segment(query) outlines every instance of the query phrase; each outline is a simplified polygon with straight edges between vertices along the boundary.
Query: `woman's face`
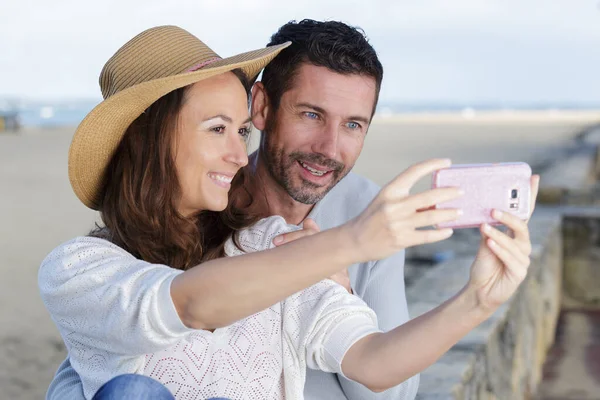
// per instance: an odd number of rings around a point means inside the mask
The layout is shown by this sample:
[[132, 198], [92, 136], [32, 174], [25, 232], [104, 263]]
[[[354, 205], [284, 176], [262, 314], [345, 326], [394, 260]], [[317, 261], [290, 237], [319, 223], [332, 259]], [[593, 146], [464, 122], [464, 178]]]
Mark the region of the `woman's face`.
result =
[[221, 211], [227, 206], [229, 189], [231, 181], [240, 168], [246, 165], [248, 161], [246, 145], [248, 135], [251, 129], [246, 92], [238, 77], [229, 72], [196, 83], [187, 89], [180, 113], [174, 149], [175, 164], [181, 192], [177, 210], [185, 217], [202, 210]]

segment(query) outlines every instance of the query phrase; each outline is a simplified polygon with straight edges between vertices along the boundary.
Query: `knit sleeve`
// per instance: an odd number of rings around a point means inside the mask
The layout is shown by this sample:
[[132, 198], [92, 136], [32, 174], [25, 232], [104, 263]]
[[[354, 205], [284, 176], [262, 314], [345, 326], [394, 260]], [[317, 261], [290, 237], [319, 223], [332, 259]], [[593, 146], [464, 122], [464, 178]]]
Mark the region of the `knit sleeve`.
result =
[[153, 264], [139, 260], [112, 243], [98, 238], [85, 237], [75, 239], [58, 247], [42, 263], [38, 277], [41, 296], [46, 306], [64, 339], [74, 365], [77, 358], [87, 358], [87, 363], [93, 363], [94, 355], [107, 355], [136, 356], [157, 351], [173, 345], [186, 334], [193, 331], [182, 323], [174, 306], [170, 293], [171, 282], [181, 271], [163, 265]]
[[[376, 314], [358, 297], [350, 294], [345, 288], [331, 280], [326, 279], [289, 297], [282, 302], [283, 317], [284, 365], [286, 393], [302, 393], [307, 367], [324, 371], [342, 374], [341, 364], [344, 356], [351, 346], [363, 337], [376, 332], [381, 332], [378, 327]], [[231, 239], [226, 243], [225, 250], [228, 257], [250, 252], [265, 250], [273, 247], [272, 238], [300, 227], [286, 224], [282, 217], [271, 217], [260, 221], [252, 227], [239, 233], [238, 239], [239, 249]]]
[[284, 352], [288, 353], [284, 358], [289, 364], [283, 367], [290, 371], [296, 371], [300, 376], [290, 379], [286, 378], [286, 384], [296, 382], [304, 384], [306, 367], [327, 372], [337, 373], [344, 376], [341, 366], [345, 354], [357, 341], [366, 336], [381, 331], [377, 325], [377, 318], [374, 312], [359, 298], [347, 292], [345, 288], [331, 280], [324, 280], [287, 298], [283, 304], [283, 318]]

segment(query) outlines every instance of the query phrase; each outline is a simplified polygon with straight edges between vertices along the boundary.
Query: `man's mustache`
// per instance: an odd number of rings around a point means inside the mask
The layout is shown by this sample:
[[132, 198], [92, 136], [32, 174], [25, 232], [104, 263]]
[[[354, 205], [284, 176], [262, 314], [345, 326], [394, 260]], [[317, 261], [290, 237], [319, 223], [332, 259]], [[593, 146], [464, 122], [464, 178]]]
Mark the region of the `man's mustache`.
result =
[[325, 157], [319, 154], [313, 153], [294, 152], [290, 154], [290, 158], [294, 160], [307, 162], [320, 165], [334, 171], [340, 171], [344, 169], [345, 165], [338, 161], [331, 159]]

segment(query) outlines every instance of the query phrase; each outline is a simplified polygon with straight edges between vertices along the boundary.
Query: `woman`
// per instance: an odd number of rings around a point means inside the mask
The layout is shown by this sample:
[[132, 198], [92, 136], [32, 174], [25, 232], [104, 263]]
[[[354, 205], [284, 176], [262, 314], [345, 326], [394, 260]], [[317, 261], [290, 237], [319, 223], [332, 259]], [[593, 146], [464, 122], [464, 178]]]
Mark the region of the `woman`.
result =
[[[525, 275], [528, 243], [527, 228], [507, 216], [500, 220], [516, 230], [516, 240], [495, 236], [502, 247], [489, 246], [512, 276], [509, 284], [497, 278], [497, 271], [483, 271], [497, 279], [483, 279], [477, 268], [468, 287], [434, 313], [383, 335], [378, 331], [373, 312], [338, 285], [323, 279], [353, 263], [386, 257], [403, 247], [397, 222], [402, 219], [396, 182], [391, 183], [358, 218], [347, 224], [268, 251], [240, 254], [270, 248], [270, 238], [291, 228], [276, 218], [259, 221], [247, 212], [252, 199], [242, 190], [245, 177], [240, 170], [247, 162], [245, 141], [250, 125], [247, 110], [248, 83], [283, 46], [259, 50], [222, 60], [195, 37], [175, 27], [159, 27], [143, 32], [125, 45], [107, 62], [100, 79], [105, 100], [88, 115], [77, 130], [70, 149], [69, 174], [75, 192], [85, 205], [100, 211], [106, 227], [57, 247], [43, 262], [39, 279], [43, 298], [68, 347], [71, 362], [81, 377], [86, 398], [104, 396], [105, 383], [119, 374], [136, 373], [156, 378], [179, 398], [205, 398], [217, 396], [241, 398], [301, 398], [305, 366], [344, 374], [378, 391], [397, 384], [427, 366], [513, 292]], [[432, 338], [433, 350], [415, 347], [424, 331], [433, 331], [449, 316], [467, 314], [468, 322], [457, 325], [447, 338]], [[423, 226], [455, 218], [456, 211], [424, 211]], [[433, 231], [431, 239], [447, 237], [450, 231]], [[227, 205], [229, 189], [238, 189], [231, 205]], [[457, 190], [443, 189], [449, 199], [458, 196]], [[400, 355], [409, 355], [405, 366], [395, 362]], [[447, 166], [444, 162], [431, 163], [431, 169]]]
[[[186, 355], [185, 351], [206, 351], [214, 361], [222, 347], [214, 343], [248, 330], [261, 341], [253, 342], [255, 352], [231, 361], [232, 371], [237, 363], [259, 362], [252, 357], [260, 356], [269, 369], [237, 371], [245, 377], [236, 387], [214, 387], [223, 374], [206, 366], [188, 362], [184, 369], [198, 368], [185, 376], [175, 391], [178, 397], [184, 396], [185, 386], [209, 371], [212, 381], [188, 388], [204, 398], [214, 395], [239, 396], [239, 388], [248, 384], [248, 374], [267, 376], [270, 382], [256, 381], [263, 388], [258, 397], [281, 396], [284, 384], [282, 359], [302, 366], [284, 378], [289, 399], [299, 396], [306, 361], [282, 356], [288, 342], [306, 341], [312, 329], [325, 322], [303, 320], [302, 326], [287, 328], [287, 332], [304, 328], [306, 333], [283, 336], [279, 326], [292, 323], [275, 318], [285, 308], [291, 316], [314, 309], [297, 310], [290, 298], [284, 305], [277, 302], [365, 257], [385, 255], [396, 250], [393, 246], [369, 246], [360, 254], [350, 245], [352, 231], [348, 227], [319, 235], [321, 240], [311, 239], [299, 249], [289, 245], [270, 252], [242, 257], [247, 260], [221, 259], [229, 242], [229, 256], [241, 250], [228, 240], [233, 232], [257, 221], [238, 207], [250, 202], [241, 191], [236, 205], [227, 208], [229, 188], [241, 185], [244, 175], [238, 172], [247, 162], [246, 141], [249, 130], [248, 101], [249, 82], [284, 45], [221, 60], [196, 38], [175, 27], [158, 27], [142, 33], [123, 46], [106, 64], [99, 81], [106, 100], [93, 110], [78, 128], [70, 148], [69, 175], [75, 192], [85, 205], [99, 210], [106, 226], [85, 237], [75, 239], [58, 247], [43, 262], [39, 277], [42, 296], [68, 347], [71, 362], [81, 377], [86, 398], [91, 398], [104, 383], [119, 374], [142, 373], [173, 386], [162, 374], [167, 360]], [[318, 294], [328, 292], [328, 304], [337, 303], [336, 307], [358, 305], [360, 318], [370, 323], [370, 329], [362, 329], [362, 335], [377, 331], [373, 313], [353, 295], [334, 302], [346, 291], [331, 281], [320, 283]], [[289, 230], [284, 222], [256, 224], [254, 230], [264, 227], [270, 234]], [[296, 295], [294, 302], [319, 306], [314, 288], [303, 297]], [[269, 318], [277, 325], [258, 329]], [[307, 247], [320, 255], [308, 257]], [[253, 245], [240, 236], [240, 245]]]

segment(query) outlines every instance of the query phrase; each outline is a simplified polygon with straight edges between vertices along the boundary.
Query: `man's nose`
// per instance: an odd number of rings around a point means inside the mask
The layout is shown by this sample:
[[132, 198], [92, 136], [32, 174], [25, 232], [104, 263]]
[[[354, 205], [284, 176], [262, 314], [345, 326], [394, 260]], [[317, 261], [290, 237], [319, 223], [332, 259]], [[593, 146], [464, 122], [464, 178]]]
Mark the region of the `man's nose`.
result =
[[319, 138], [312, 145], [311, 150], [316, 153], [318, 153], [329, 159], [337, 159], [337, 148], [339, 132], [337, 124], [329, 123], [325, 125], [320, 133]]

